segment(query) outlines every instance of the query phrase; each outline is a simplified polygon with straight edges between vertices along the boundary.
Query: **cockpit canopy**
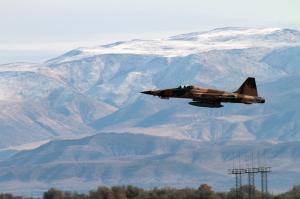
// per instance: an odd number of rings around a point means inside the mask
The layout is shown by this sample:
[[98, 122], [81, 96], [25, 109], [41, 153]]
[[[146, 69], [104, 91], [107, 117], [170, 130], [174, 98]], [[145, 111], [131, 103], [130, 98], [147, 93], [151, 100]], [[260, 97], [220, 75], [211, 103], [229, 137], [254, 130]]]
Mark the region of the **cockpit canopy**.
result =
[[180, 89], [192, 89], [195, 87], [192, 85], [181, 85], [177, 88]]

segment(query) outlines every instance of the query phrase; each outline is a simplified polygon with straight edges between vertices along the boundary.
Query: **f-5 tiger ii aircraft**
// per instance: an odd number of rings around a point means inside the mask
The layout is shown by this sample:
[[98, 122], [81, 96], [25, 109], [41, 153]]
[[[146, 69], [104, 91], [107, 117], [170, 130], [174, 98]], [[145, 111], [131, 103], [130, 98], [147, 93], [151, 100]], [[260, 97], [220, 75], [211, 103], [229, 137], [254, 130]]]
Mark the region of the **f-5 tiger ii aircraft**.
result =
[[258, 96], [255, 78], [251, 77], [248, 77], [245, 82], [241, 85], [239, 89], [233, 92], [228, 92], [220, 90], [199, 87], [191, 85], [189, 86], [180, 86], [176, 88], [173, 88], [161, 90], [154, 90], [144, 91], [140, 93], [157, 96], [163, 99], [176, 98], [183, 98], [192, 99], [192, 101], [188, 104], [200, 107], [219, 108], [224, 106], [220, 103], [242, 103], [246, 104], [261, 103], [265, 103], [265, 99]]

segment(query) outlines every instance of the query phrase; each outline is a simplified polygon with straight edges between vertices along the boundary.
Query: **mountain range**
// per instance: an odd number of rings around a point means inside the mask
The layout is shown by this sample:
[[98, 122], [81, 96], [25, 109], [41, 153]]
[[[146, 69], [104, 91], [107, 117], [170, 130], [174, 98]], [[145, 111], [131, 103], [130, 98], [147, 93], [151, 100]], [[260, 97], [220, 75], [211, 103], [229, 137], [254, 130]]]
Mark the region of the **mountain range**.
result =
[[[296, 181], [294, 176], [299, 176], [299, 158], [296, 150], [300, 136], [300, 110], [298, 104], [300, 100], [300, 32], [292, 29], [266, 28], [244, 28], [228, 27], [205, 31], [178, 35], [163, 39], [122, 41], [106, 45], [76, 49], [42, 63], [12, 63], [0, 65], [0, 184], [3, 192], [7, 190], [31, 194], [27, 191], [36, 186], [38, 192], [50, 186], [61, 186], [70, 183], [84, 191], [95, 185], [132, 184], [145, 187], [164, 186], [197, 186], [201, 182], [211, 183], [219, 190], [227, 189], [231, 178], [225, 172], [236, 157], [236, 151], [249, 151], [262, 147], [268, 147], [270, 164], [275, 164], [274, 179], [286, 179], [286, 183], [274, 183], [278, 190], [286, 189]], [[227, 90], [236, 90], [248, 76], [256, 77], [259, 94], [267, 99], [265, 105], [247, 105], [225, 104], [225, 108], [217, 109], [198, 108], [188, 105], [188, 100], [164, 100], [139, 94], [144, 90], [173, 87], [190, 84]], [[278, 158], [288, 161], [281, 166]], [[193, 162], [194, 153], [200, 154]], [[219, 168], [223, 161], [226, 168]], [[112, 150], [125, 154], [117, 155]], [[180, 156], [177, 151], [183, 151]]]

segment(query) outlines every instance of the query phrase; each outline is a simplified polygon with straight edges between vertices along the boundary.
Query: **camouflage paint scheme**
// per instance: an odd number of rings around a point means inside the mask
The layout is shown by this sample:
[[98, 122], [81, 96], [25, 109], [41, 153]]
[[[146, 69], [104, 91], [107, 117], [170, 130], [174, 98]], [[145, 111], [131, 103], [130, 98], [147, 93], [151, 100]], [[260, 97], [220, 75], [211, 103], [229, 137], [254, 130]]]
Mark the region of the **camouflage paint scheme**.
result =
[[257, 91], [256, 85], [255, 78], [249, 76], [247, 79], [236, 92], [228, 92], [220, 90], [205, 88], [194, 86], [180, 86], [177, 88], [173, 88], [161, 90], [145, 91], [141, 92], [141, 93], [150, 95], [157, 96], [163, 99], [176, 98], [183, 98], [192, 99], [193, 101], [188, 104], [201, 107], [218, 108], [223, 107], [222, 102], [233, 103], [242, 103], [246, 104], [261, 103], [265, 103], [265, 99], [258, 96]]

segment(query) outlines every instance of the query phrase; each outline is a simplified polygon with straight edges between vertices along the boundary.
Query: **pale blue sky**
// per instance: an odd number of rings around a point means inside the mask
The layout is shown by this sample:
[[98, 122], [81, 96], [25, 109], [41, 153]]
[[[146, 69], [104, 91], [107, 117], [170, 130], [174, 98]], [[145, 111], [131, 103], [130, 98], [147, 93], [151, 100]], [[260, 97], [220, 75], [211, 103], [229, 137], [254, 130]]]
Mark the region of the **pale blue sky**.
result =
[[[166, 37], [174, 34], [205, 30], [227, 26], [258, 27], [279, 27], [300, 29], [300, 0], [295, 0], [0, 0], [0, 63], [16, 61], [40, 61], [59, 54], [65, 51], [82, 46], [93, 46], [121, 40], [140, 38], [147, 39]], [[36, 58], [32, 55], [37, 52]]]

